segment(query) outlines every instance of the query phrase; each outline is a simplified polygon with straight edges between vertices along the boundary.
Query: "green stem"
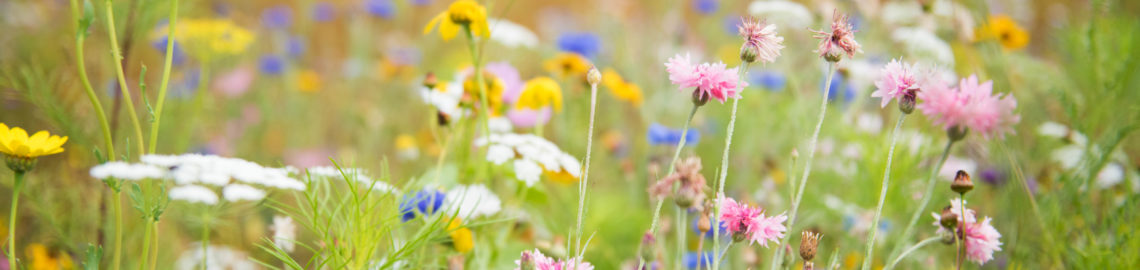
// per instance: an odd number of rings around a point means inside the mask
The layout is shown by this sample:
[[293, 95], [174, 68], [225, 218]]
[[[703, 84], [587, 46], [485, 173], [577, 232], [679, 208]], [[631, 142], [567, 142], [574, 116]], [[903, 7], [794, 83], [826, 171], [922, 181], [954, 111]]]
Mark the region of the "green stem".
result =
[[105, 5], [106, 19], [109, 37], [109, 41], [111, 45], [113, 60], [115, 66], [115, 70], [120, 88], [124, 101], [128, 110], [128, 116], [132, 123], [135, 135], [137, 139], [137, 144], [139, 156], [145, 154], [145, 147], [141, 125], [138, 118], [130, 91], [127, 85], [121, 61], [123, 58], [118, 44], [118, 40], [116, 36], [115, 23], [113, 13], [113, 0], [106, 0]]
[[92, 87], [86, 71], [86, 65], [84, 59], [84, 43], [86, 34], [80, 32], [88, 29], [79, 29], [78, 21], [82, 20], [79, 3], [75, 0], [71, 0], [71, 11], [73, 19], [77, 22], [76, 27], [76, 38], [75, 42], [76, 64], [78, 71], [79, 78], [83, 85], [86, 94], [95, 111], [97, 118], [99, 122], [107, 151], [109, 160], [114, 160], [116, 157], [114, 150], [113, 140], [110, 129], [110, 125], [99, 99]]
[[913, 246], [906, 250], [893, 260], [883, 269], [888, 270], [893, 269], [900, 261], [911, 253], [915, 251], [924, 246], [940, 241], [942, 237], [936, 236], [921, 241]]
[[[742, 97], [733, 99], [732, 111], [726, 133], [725, 144], [723, 151], [719, 178], [717, 184], [717, 188], [715, 210], [715, 216], [719, 223], [719, 217], [721, 213], [720, 201], [723, 199], [724, 188], [729, 165], [729, 156], [734, 130], [738, 108], [738, 103]], [[747, 73], [749, 63], [745, 62], [740, 69], [738, 76], [740, 81], [744, 81], [744, 77]], [[714, 254], [719, 245], [719, 229], [714, 229]], [[719, 260], [712, 263], [712, 269], [719, 269]], [[738, 90], [742, 92], [743, 88]]]
[[[802, 174], [800, 182], [796, 185], [799, 189], [793, 202], [792, 208], [788, 220], [788, 229], [793, 230], [801, 200], [806, 188], [806, 183], [810, 174], [820, 131], [826, 115], [827, 108], [830, 89], [826, 89], [830, 87], [836, 68], [836, 63], [829, 62], [828, 67], [828, 71], [824, 85], [825, 89], [822, 98], [818, 120], [816, 125], [807, 150], [807, 156], [804, 171]], [[788, 234], [780, 241], [774, 256], [771, 261], [770, 269], [775, 269], [782, 257], [784, 243], [787, 241], [791, 234]]]
[[434, 184], [439, 184], [442, 173], [443, 166], [444, 160], [445, 162], [449, 143], [451, 140], [450, 134], [443, 137], [442, 135], [443, 139], [439, 155], [437, 158], [436, 171], [435, 179]]
[[876, 238], [878, 225], [881, 218], [882, 210], [886, 197], [890, 183], [890, 177], [893, 154], [900, 130], [907, 114], [903, 113], [899, 118], [892, 132], [887, 161], [878, 202], [870, 230], [870, 235], [866, 247], [865, 257], [862, 267], [863, 270], [869, 269], [873, 260], [873, 248]]
[[201, 245], [202, 251], [201, 265], [201, 269], [206, 270], [208, 261], [207, 260], [208, 256], [209, 234], [209, 224], [212, 222], [209, 217], [204, 217], [204, 221], [202, 231]]
[[18, 201], [23, 185], [25, 174], [24, 172], [15, 172], [15, 175], [12, 199], [11, 204], [11, 209], [9, 214], [8, 237], [8, 262], [11, 269], [17, 269], [17, 255], [15, 252], [15, 239], [17, 235], [15, 233], [16, 221], [18, 218]]
[[[113, 213], [114, 217], [115, 231], [114, 239], [115, 237], [116, 245], [113, 254], [112, 268], [116, 270], [120, 269], [121, 265], [122, 251], [124, 245], [122, 225], [122, 212], [123, 214], [121, 191], [119, 190], [114, 190], [113, 198], [115, 201], [115, 205]], [[121, 182], [119, 184], [121, 188]]]
[[597, 83], [591, 83], [591, 95], [589, 123], [587, 135], [587, 145], [586, 154], [584, 162], [584, 169], [582, 173], [582, 181], [579, 182], [579, 195], [576, 232], [576, 250], [579, 250], [575, 257], [581, 260], [585, 248], [581, 246], [582, 224], [584, 217], [584, 213], [586, 194], [588, 186], [589, 173], [592, 149], [592, 136], [594, 132], [594, 126], [596, 114]]
[[[669, 174], [673, 172], [677, 161], [686, 141], [688, 132], [689, 126], [695, 114], [700, 107], [695, 103], [681, 131], [681, 137], [676, 147], [676, 149], [672, 159], [669, 164], [671, 165], [665, 174]], [[665, 199], [661, 198], [656, 205], [651, 225], [650, 232], [651, 235], [656, 236], [656, 231], [661, 209], [664, 203]], [[640, 258], [639, 266], [638, 269], [640, 269], [646, 264], [644, 258]]]
[[160, 243], [159, 239], [161, 235], [159, 232], [159, 225], [157, 220], [151, 223], [153, 229], [154, 235], [153, 242], [154, 250], [151, 256], [149, 265], [148, 270], [155, 270], [159, 252], [159, 243]]
[[[683, 265], [684, 249], [686, 243], [687, 229], [687, 210], [679, 206], [676, 208], [678, 212], [676, 219], [676, 231], [677, 235], [676, 248], [676, 265]], [[698, 259], [700, 254], [698, 250]]]
[[[473, 64], [473, 75], [475, 75], [477, 87], [480, 92], [480, 99], [483, 110], [483, 122], [484, 136], [490, 136], [489, 125], [489, 121], [491, 117], [489, 105], [489, 97], [487, 93], [484, 77], [482, 73], [481, 57], [478, 52], [476, 46], [476, 41], [473, 32], [470, 27], [470, 25], [464, 25], [464, 31], [468, 39], [468, 48], [472, 58]], [[486, 159], [482, 159], [484, 164], [488, 163]]]
[[148, 151], [152, 154], [156, 153], [156, 149], [159, 129], [170, 77], [173, 55], [173, 48], [175, 36], [175, 30], [177, 27], [177, 14], [179, 5], [178, 0], [172, 0], [168, 27], [167, 42], [165, 52], [164, 70], [162, 75], [162, 79], [154, 113], [154, 121], [151, 125], [149, 146]]
[[[961, 270], [963, 262], [964, 249], [968, 248], [961, 243], [966, 240], [965, 239], [963, 228], [964, 228], [964, 223], [967, 221], [966, 216], [965, 208], [964, 206], [966, 202], [964, 199], [964, 193], [960, 193], [960, 212], [962, 216], [962, 220], [958, 224], [955, 234], [956, 251], [958, 254], [956, 257], [956, 261], [957, 269]], [[959, 237], [960, 234], [963, 237]]]
[[928, 176], [927, 183], [927, 190], [922, 194], [923, 199], [919, 206], [915, 210], [907, 226], [904, 230], [902, 235], [899, 236], [896, 248], [901, 247], [913, 232], [914, 227], [924, 212], [924, 210], [931, 200], [936, 182], [936, 176], [941, 169], [948, 157], [952, 146], [955, 142], [954, 140], [950, 140], [945, 147], [940, 159]]
[[150, 257], [149, 255], [150, 249], [150, 244], [153, 234], [153, 228], [149, 217], [144, 217], [147, 221], [145, 226], [144, 237], [143, 246], [142, 244], [143, 249], [141, 259], [139, 262], [139, 269], [144, 269], [148, 265], [147, 262]]

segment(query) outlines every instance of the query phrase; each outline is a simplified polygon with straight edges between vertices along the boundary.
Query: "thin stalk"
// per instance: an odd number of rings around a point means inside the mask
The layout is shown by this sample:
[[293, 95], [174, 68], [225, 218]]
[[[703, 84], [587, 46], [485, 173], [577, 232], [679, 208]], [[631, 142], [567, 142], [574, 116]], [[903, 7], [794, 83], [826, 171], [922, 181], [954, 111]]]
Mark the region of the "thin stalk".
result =
[[[797, 217], [798, 209], [803, 195], [806, 188], [806, 183], [812, 168], [812, 163], [817, 145], [819, 134], [826, 115], [827, 108], [830, 89], [826, 89], [830, 87], [836, 68], [836, 63], [829, 62], [828, 67], [828, 71], [825, 82], [825, 89], [822, 98], [818, 120], [807, 150], [807, 156], [804, 170], [802, 174], [800, 182], [797, 186], [799, 190], [793, 202], [791, 212], [789, 216], [787, 228], [792, 229]], [[782, 256], [784, 244], [791, 234], [787, 234], [781, 240], [777, 246], [777, 251], [771, 261], [770, 269], [775, 269]]]
[[[679, 206], [676, 208], [678, 212], [676, 220], [677, 231], [676, 254], [676, 263], [675, 265], [679, 266], [683, 264], [684, 248], [687, 243], [686, 237], [688, 228], [687, 227], [687, 210]], [[698, 258], [700, 253], [698, 249]]]
[[[721, 213], [720, 200], [723, 199], [724, 188], [729, 165], [729, 153], [732, 141], [738, 108], [738, 104], [741, 98], [736, 98], [733, 100], [732, 111], [727, 129], [725, 141], [725, 145], [722, 156], [720, 173], [717, 185], [717, 192], [716, 194], [717, 202], [715, 206], [715, 216], [719, 218]], [[740, 69], [738, 76], [741, 81], [744, 81], [744, 77], [747, 73], [749, 63], [745, 62]], [[714, 251], [719, 245], [719, 229], [714, 229]], [[713, 269], [719, 269], [719, 260], [712, 265]]]
[[153, 236], [153, 228], [149, 217], [143, 217], [149, 220], [145, 224], [144, 236], [143, 247], [144, 247], [138, 269], [144, 269], [148, 265], [147, 262], [150, 258], [149, 254], [150, 250], [150, 243]]
[[132, 123], [137, 143], [140, 158], [145, 152], [145, 147], [141, 125], [136, 112], [131, 94], [126, 82], [122, 63], [120, 62], [123, 58], [118, 45], [118, 41], [116, 34], [115, 23], [113, 13], [113, 0], [106, 0], [105, 5], [106, 19], [110, 43], [115, 66], [115, 70], [122, 95], [128, 110], [129, 118]]
[[209, 223], [211, 222], [208, 217], [204, 217], [204, 221], [202, 231], [201, 245], [202, 251], [201, 265], [201, 269], [206, 270], [208, 261], [207, 260], [208, 256], [209, 230]]
[[8, 263], [11, 269], [18, 269], [16, 262], [17, 262], [15, 250], [15, 239], [17, 235], [15, 233], [16, 222], [18, 215], [17, 213], [18, 209], [18, 199], [23, 186], [25, 172], [15, 172], [15, 175], [13, 193], [11, 203], [11, 209], [9, 213], [8, 238]]
[[[483, 126], [484, 136], [490, 136], [489, 126], [489, 122], [491, 115], [489, 105], [489, 97], [487, 93], [484, 77], [482, 73], [482, 66], [480, 62], [481, 58], [476, 48], [477, 44], [472, 30], [469, 25], [464, 25], [464, 32], [468, 39], [468, 48], [472, 58], [473, 64], [473, 75], [475, 75], [477, 87], [480, 92], [480, 99], [483, 110]], [[484, 159], [483, 164], [489, 163]]]
[[444, 136], [441, 147], [439, 157], [438, 155], [436, 167], [436, 172], [434, 184], [439, 184], [442, 172], [443, 164], [446, 159], [447, 152], [449, 143], [451, 140], [450, 134], [445, 136]]
[[151, 125], [149, 146], [148, 151], [152, 154], [156, 153], [156, 149], [159, 129], [170, 77], [173, 55], [173, 49], [175, 33], [177, 26], [178, 0], [172, 0], [168, 28], [167, 41], [165, 53], [164, 69], [154, 112], [154, 121]]
[[76, 37], [75, 44], [76, 64], [78, 71], [79, 78], [83, 85], [86, 94], [95, 111], [98, 120], [100, 125], [108, 155], [108, 159], [115, 159], [114, 147], [111, 132], [110, 125], [99, 99], [92, 87], [87, 75], [86, 66], [84, 59], [84, 43], [86, 35], [79, 33], [88, 29], [79, 29], [78, 22], [82, 19], [80, 9], [81, 7], [76, 0], [71, 0], [71, 11], [73, 19], [76, 21]]
[[[121, 190], [114, 190], [113, 198], [115, 201], [115, 206], [113, 211], [115, 227], [115, 233], [114, 237], [116, 242], [115, 248], [113, 252], [112, 268], [116, 270], [120, 269], [121, 265], [122, 251], [124, 245], [123, 241], [122, 216], [123, 212]], [[119, 184], [121, 188], [121, 182]]]
[[[587, 135], [587, 147], [582, 176], [582, 181], [579, 182], [579, 196], [576, 231], [576, 249], [579, 250], [576, 257], [580, 259], [584, 253], [584, 249], [581, 245], [582, 223], [584, 216], [586, 193], [588, 186], [589, 173], [592, 149], [592, 136], [594, 132], [594, 126], [596, 114], [597, 83], [591, 83], [591, 97], [589, 123]], [[575, 268], [578, 268], [576, 263]]]
[[964, 193], [960, 193], [960, 212], [963, 216], [962, 218], [962, 222], [958, 222], [957, 227], [955, 234], [956, 252], [957, 252], [956, 261], [957, 269], [961, 270], [963, 262], [964, 251], [967, 247], [961, 243], [965, 240], [964, 230], [964, 224], [966, 220], [965, 216], [966, 214], [964, 206], [966, 202], [964, 198]]
[[900, 116], [892, 133], [888, 154], [887, 163], [884, 171], [884, 175], [880, 194], [873, 221], [871, 226], [869, 240], [868, 238], [862, 269], [865, 270], [870, 269], [873, 258], [873, 247], [875, 242], [879, 224], [881, 217], [883, 208], [890, 183], [890, 177], [893, 154], [900, 130], [907, 114], [900, 114]]
[[888, 270], [892, 269], [903, 259], [911, 253], [919, 249], [920, 248], [935, 242], [941, 241], [941, 237], [936, 236], [929, 238], [925, 239], [912, 246], [906, 250], [893, 260], [883, 269]]
[[[699, 107], [695, 103], [681, 131], [681, 137], [676, 147], [676, 149], [670, 164], [669, 168], [666, 172], [666, 174], [672, 173], [675, 168], [675, 164], [680, 155], [682, 149], [686, 141], [688, 132], [689, 126]], [[661, 198], [656, 205], [651, 225], [650, 234], [656, 236], [656, 231], [661, 209], [664, 203], [665, 199]], [[639, 258], [639, 265], [638, 269], [640, 269], [646, 264], [644, 258]]]
[[160, 243], [159, 239], [161, 235], [159, 232], [159, 225], [157, 220], [151, 223], [153, 228], [154, 234], [153, 242], [154, 250], [152, 254], [150, 259], [150, 263], [147, 269], [151, 270], [155, 270], [158, 257], [159, 250], [159, 243]]
[[901, 246], [910, 236], [913, 232], [914, 227], [922, 215], [926, 206], [928, 205], [932, 198], [932, 196], [936, 182], [935, 180], [938, 173], [941, 169], [948, 157], [952, 146], [955, 142], [954, 140], [950, 140], [945, 147], [940, 159], [929, 175], [927, 181], [927, 188], [925, 193], [923, 193], [923, 199], [919, 206], [915, 210], [913, 215], [902, 235], [900, 235], [896, 248]]

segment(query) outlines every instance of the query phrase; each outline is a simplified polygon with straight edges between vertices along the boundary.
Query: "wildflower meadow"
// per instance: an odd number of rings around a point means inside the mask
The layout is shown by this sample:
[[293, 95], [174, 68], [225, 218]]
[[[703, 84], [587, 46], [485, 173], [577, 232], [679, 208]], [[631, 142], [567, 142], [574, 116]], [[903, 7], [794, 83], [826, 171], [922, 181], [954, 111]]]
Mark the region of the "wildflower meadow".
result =
[[0, 209], [0, 270], [99, 269], [516, 269], [525, 270], [808, 269], [1140, 269], [1140, 50], [1140, 0], [96, 0], [4, 0], [0, 10]]

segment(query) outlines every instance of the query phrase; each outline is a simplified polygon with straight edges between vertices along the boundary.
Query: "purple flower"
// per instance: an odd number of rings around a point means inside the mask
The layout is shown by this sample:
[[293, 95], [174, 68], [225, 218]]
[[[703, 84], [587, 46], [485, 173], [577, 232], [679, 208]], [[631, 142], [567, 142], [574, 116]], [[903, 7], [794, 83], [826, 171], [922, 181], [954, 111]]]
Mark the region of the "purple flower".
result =
[[601, 40], [597, 35], [587, 32], [582, 32], [578, 33], [565, 33], [560, 36], [557, 41], [559, 48], [564, 51], [577, 53], [588, 58], [592, 58], [600, 52], [601, 48]]
[[395, 7], [391, 0], [365, 0], [364, 7], [368, 13], [378, 17], [386, 19], [390, 18], [394, 15], [395, 11]]
[[[647, 130], [647, 139], [651, 145], [658, 145], [675, 146], [679, 143], [682, 131], [678, 129], [673, 129], [653, 122]], [[687, 131], [686, 140], [686, 145], [692, 145], [697, 143], [699, 139], [699, 132], [695, 129], [691, 128]]]
[[328, 2], [318, 2], [313, 5], [312, 10], [312, 19], [317, 22], [327, 22], [331, 21], [335, 19], [336, 13], [335, 6]]
[[717, 0], [696, 0], [692, 2], [695, 9], [701, 13], [706, 14], [711, 14], [715, 12], [719, 8], [719, 4]]
[[268, 55], [263, 55], [259, 61], [259, 67], [262, 73], [270, 75], [279, 75], [283, 73], [285, 66], [285, 60], [278, 56], [270, 54], [266, 54]]
[[273, 29], [282, 29], [287, 28], [291, 25], [292, 15], [292, 11], [290, 7], [283, 5], [278, 5], [266, 9], [263, 11], [261, 16], [263, 25], [268, 28]]

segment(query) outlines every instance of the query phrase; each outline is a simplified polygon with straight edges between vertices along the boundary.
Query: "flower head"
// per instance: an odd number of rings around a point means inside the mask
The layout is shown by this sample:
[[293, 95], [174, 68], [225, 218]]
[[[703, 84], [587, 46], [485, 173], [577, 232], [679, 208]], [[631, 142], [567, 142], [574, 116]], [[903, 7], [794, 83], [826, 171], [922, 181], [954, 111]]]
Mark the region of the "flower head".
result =
[[[185, 19], [178, 22], [176, 31], [175, 40], [178, 47], [183, 48], [192, 55], [199, 58], [206, 57], [216, 60], [218, 56], [236, 55], [245, 51], [255, 39], [254, 33], [233, 23], [232, 21], [224, 19]], [[160, 27], [155, 30], [156, 40], [165, 40], [168, 33], [167, 27]]]
[[773, 62], [776, 57], [780, 56], [780, 50], [785, 47], [782, 44], [784, 38], [777, 35], [776, 25], [763, 23], [751, 18], [741, 20], [743, 21], [737, 26], [739, 35], [746, 40], [742, 48], [742, 57], [745, 61], [752, 62], [756, 60], [767, 63]]
[[896, 99], [903, 103], [906, 98], [914, 99], [920, 87], [921, 82], [914, 65], [895, 60], [891, 60], [883, 69], [881, 78], [874, 82], [876, 89], [870, 96], [881, 98], [881, 107], [885, 107], [891, 100]]
[[561, 111], [562, 107], [562, 93], [561, 88], [556, 81], [548, 77], [539, 77], [526, 82], [520, 95], [516, 103], [516, 108], [523, 109], [541, 109], [547, 107], [553, 107], [555, 111]]
[[1015, 50], [1025, 48], [1029, 41], [1029, 34], [1010, 17], [1005, 15], [990, 16], [988, 21], [983, 25], [975, 29], [975, 40], [997, 40], [1006, 50]]
[[69, 137], [65, 136], [50, 135], [47, 131], [40, 131], [30, 136], [25, 130], [19, 127], [10, 127], [0, 122], [0, 152], [9, 156], [33, 159], [42, 156], [59, 153], [64, 151], [63, 145]]
[[1001, 235], [990, 223], [992, 219], [986, 216], [981, 223], [973, 223], [963, 225], [965, 241], [965, 252], [968, 259], [981, 265], [993, 259], [993, 253], [996, 251], [1001, 251], [1001, 244], [1000, 239]]
[[690, 145], [696, 144], [699, 140], [700, 134], [697, 129], [691, 128], [686, 131], [667, 127], [657, 123], [653, 123], [649, 127], [646, 133], [647, 139], [651, 145], [656, 145], [675, 146], [679, 143], [682, 136], [684, 136], [686, 140], [685, 144]]
[[699, 172], [702, 168], [701, 162], [699, 157], [692, 157], [679, 161], [676, 166], [675, 170], [652, 186], [650, 188], [649, 193], [659, 198], [666, 196], [672, 189], [674, 183], [679, 183], [679, 188], [674, 192], [673, 197], [678, 206], [685, 208], [702, 208], [700, 203], [705, 198], [704, 189], [706, 186], [706, 178]]
[[429, 215], [433, 213], [441, 207], [444, 201], [446, 196], [443, 192], [436, 190], [426, 190], [417, 191], [410, 199], [406, 194], [400, 204], [401, 219], [406, 222], [414, 218], [417, 212]]
[[476, 139], [475, 144], [480, 147], [487, 147], [487, 160], [497, 165], [502, 165], [511, 160], [517, 179], [532, 187], [544, 173], [554, 180], [573, 182], [581, 176], [581, 163], [575, 157], [560, 150], [557, 145], [541, 137], [529, 134], [501, 133], [503, 134], [492, 134], [487, 137]]
[[474, 247], [474, 239], [472, 231], [468, 228], [462, 225], [462, 221], [458, 218], [453, 218], [449, 224], [447, 230], [452, 241], [452, 245], [458, 252], [465, 253], [471, 251]]
[[273, 216], [273, 222], [270, 228], [274, 234], [273, 238], [274, 244], [287, 252], [291, 252], [295, 249], [296, 231], [296, 225], [291, 217], [287, 216]]
[[593, 270], [594, 268], [590, 263], [582, 261], [578, 258], [567, 260], [559, 260], [555, 258], [548, 257], [537, 249], [530, 251], [523, 251], [520, 256], [520, 259], [515, 261], [516, 266], [515, 270]]
[[498, 213], [502, 208], [501, 200], [492, 191], [482, 184], [460, 186], [452, 189], [447, 192], [443, 207], [444, 211], [449, 215], [454, 214], [461, 218], [468, 219], [476, 218], [482, 216], [489, 216]]
[[617, 71], [611, 68], [607, 68], [603, 73], [602, 77], [605, 78], [602, 83], [614, 97], [620, 100], [628, 102], [635, 107], [639, 107], [643, 100], [641, 88], [636, 84], [624, 80]]
[[820, 57], [831, 62], [838, 62], [844, 53], [851, 59], [855, 53], [862, 52], [861, 47], [855, 39], [853, 35], [855, 31], [849, 21], [848, 16], [835, 11], [833, 14], [833, 19], [830, 32], [822, 31], [812, 31], [816, 33], [815, 37], [821, 39], [821, 41], [816, 52], [820, 54]]
[[730, 198], [724, 198], [722, 202], [720, 219], [726, 231], [737, 241], [748, 240], [759, 245], [766, 247], [769, 241], [775, 242], [782, 238], [787, 229], [782, 223], [787, 220], [787, 216], [783, 214], [769, 217], [765, 215], [763, 210], [759, 208], [754, 208], [742, 203], [738, 203], [734, 200]]
[[694, 88], [694, 97], [701, 99], [714, 98], [723, 103], [729, 98], [738, 98], [740, 90], [747, 86], [747, 82], [741, 81], [737, 75], [738, 68], [727, 69], [725, 63], [703, 63], [695, 65], [691, 63], [690, 56], [687, 54], [683, 56], [677, 55], [669, 59], [665, 65], [669, 75], [669, 79], [682, 90], [692, 87]]
[[561, 78], [566, 78], [577, 77], [584, 78], [587, 72], [592, 66], [589, 60], [578, 53], [559, 53], [555, 58], [548, 60], [544, 63], [544, 69], [552, 73]]
[[447, 10], [439, 14], [428, 23], [424, 30], [424, 35], [429, 34], [438, 24], [441, 38], [446, 41], [455, 37], [459, 32], [461, 26], [468, 27], [474, 36], [490, 37], [490, 31], [487, 21], [486, 11], [483, 6], [472, 0], [457, 0], [451, 4]]
[[1020, 117], [1013, 112], [1017, 105], [1016, 99], [1011, 95], [998, 94], [993, 96], [992, 81], [979, 83], [975, 74], [961, 80], [957, 88], [952, 88], [939, 80], [933, 80], [929, 83], [919, 92], [918, 97], [924, 103], [917, 105], [919, 109], [936, 124], [947, 130], [955, 129], [960, 130], [966, 129], [977, 131], [987, 139], [993, 136], [1004, 137], [1005, 133], [1013, 132], [1012, 126], [1020, 121]]
[[579, 33], [566, 33], [559, 36], [557, 40], [558, 46], [563, 51], [576, 53], [583, 56], [592, 58], [598, 54], [601, 48], [601, 40], [597, 35], [587, 32], [583, 32]]

